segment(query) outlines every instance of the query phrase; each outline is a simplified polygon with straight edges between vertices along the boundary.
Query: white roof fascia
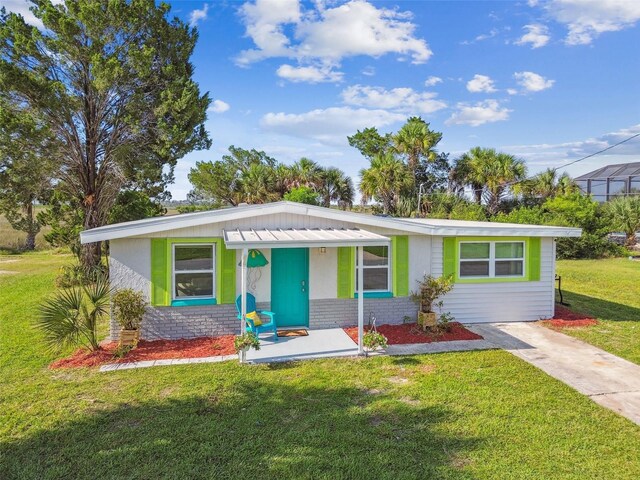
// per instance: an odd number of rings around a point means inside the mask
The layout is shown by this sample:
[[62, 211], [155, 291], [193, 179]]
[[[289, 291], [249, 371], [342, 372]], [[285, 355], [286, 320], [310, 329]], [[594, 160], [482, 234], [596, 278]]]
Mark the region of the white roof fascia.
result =
[[582, 230], [575, 228], [481, 222], [470, 222], [443, 220], [417, 219], [404, 219], [349, 212], [283, 201], [268, 204], [241, 206], [209, 211], [163, 217], [159, 217], [105, 226], [81, 232], [81, 244], [130, 237], [147, 235], [164, 231], [191, 227], [212, 223], [218, 223], [280, 213], [303, 215], [331, 220], [420, 234], [443, 236], [526, 236], [553, 237], [579, 237]]

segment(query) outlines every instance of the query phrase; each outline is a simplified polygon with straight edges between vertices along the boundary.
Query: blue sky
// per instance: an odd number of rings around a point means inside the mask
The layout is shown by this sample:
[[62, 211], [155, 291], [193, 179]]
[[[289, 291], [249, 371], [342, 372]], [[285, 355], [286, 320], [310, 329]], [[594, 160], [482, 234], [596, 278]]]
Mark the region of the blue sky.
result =
[[[444, 136], [438, 148], [454, 157], [474, 146], [493, 147], [526, 159], [531, 173], [558, 165], [603, 148], [640, 131], [640, 58], [637, 51], [640, 40], [640, 2], [632, 0], [551, 0], [511, 2], [341, 1], [256, 0], [247, 2], [172, 1], [172, 13], [198, 27], [200, 37], [193, 59], [198, 83], [214, 100], [206, 125], [214, 144], [209, 151], [193, 152], [178, 163], [175, 183], [171, 188], [174, 199], [183, 199], [190, 188], [186, 174], [197, 160], [219, 160], [230, 145], [261, 150], [288, 164], [303, 156], [344, 169], [358, 183], [358, 171], [368, 163], [347, 144], [346, 136], [373, 125], [384, 132], [397, 130], [408, 116], [420, 115]], [[640, 138], [568, 169], [575, 176], [605, 164], [640, 160]], [[12, 10], [23, 10], [23, 0], [0, 1]]]

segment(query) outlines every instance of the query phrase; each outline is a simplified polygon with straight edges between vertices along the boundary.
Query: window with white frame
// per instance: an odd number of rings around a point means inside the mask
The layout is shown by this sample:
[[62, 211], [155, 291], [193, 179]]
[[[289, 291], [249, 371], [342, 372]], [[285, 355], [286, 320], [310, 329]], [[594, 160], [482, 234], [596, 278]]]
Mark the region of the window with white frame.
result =
[[213, 244], [175, 244], [173, 247], [173, 299], [198, 298], [213, 298], [215, 290], [215, 249]]
[[480, 278], [525, 277], [525, 241], [493, 241], [489, 242], [471, 241], [464, 241], [459, 243], [459, 278]]
[[[363, 291], [368, 292], [388, 292], [390, 289], [389, 246], [369, 246], [363, 248]], [[360, 267], [358, 263], [358, 256], [356, 250], [356, 291], [359, 291], [359, 279], [358, 270]]]

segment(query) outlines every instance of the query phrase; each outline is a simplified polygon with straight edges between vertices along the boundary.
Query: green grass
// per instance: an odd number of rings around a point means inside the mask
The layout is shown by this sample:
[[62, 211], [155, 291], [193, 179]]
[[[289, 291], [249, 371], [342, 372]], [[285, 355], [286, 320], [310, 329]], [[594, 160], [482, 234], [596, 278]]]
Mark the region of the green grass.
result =
[[565, 300], [574, 310], [592, 315], [600, 320], [600, 324], [592, 327], [564, 329], [564, 333], [571, 335], [631, 361], [640, 364], [640, 262], [619, 258], [620, 259], [558, 261], [556, 272], [562, 276], [562, 284]]
[[93, 369], [51, 371], [46, 368], [56, 355], [45, 352], [40, 334], [30, 327], [40, 300], [52, 291], [56, 270], [71, 257], [40, 253], [23, 256], [0, 257], [1, 269], [18, 273], [0, 275], [0, 475], [1, 479], [131, 479], [244, 478], [312, 479], [518, 478], [598, 478], [635, 479], [640, 477], [640, 428], [505, 352], [491, 351], [420, 356], [325, 360], [243, 367], [234, 362], [144, 369], [102, 374]]

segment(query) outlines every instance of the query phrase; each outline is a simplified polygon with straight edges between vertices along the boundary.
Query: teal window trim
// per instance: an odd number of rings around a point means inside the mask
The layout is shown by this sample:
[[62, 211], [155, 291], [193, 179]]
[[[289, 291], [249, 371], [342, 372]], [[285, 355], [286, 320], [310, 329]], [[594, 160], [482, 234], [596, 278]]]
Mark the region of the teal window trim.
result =
[[214, 298], [194, 298], [193, 299], [189, 299], [173, 300], [170, 306], [175, 307], [198, 306], [215, 305], [217, 304], [217, 300]]
[[[222, 239], [214, 237], [190, 237], [186, 238], [167, 238], [167, 284], [169, 287], [169, 297], [171, 301], [170, 305], [178, 307], [183, 306], [208, 305], [213, 305], [217, 304], [217, 299], [221, 297], [222, 271], [221, 263], [222, 247]], [[192, 244], [213, 245], [214, 251], [214, 260], [215, 296], [211, 297], [183, 298], [174, 298], [174, 273], [173, 269], [174, 245], [181, 245], [184, 244]]]
[[[461, 284], [501, 283], [526, 282], [530, 281], [530, 266], [529, 243], [529, 237], [456, 237], [455, 242], [455, 250], [454, 254], [455, 262], [454, 282]], [[460, 269], [460, 244], [466, 242], [489, 243], [512, 242], [523, 242], [524, 246], [523, 259], [523, 276], [476, 277], [460, 277], [459, 273]], [[496, 261], [492, 255], [490, 261]]]
[[[393, 293], [389, 291], [365, 291], [364, 294], [363, 298], [393, 298]], [[358, 292], [354, 293], [354, 298], [358, 298]]]

